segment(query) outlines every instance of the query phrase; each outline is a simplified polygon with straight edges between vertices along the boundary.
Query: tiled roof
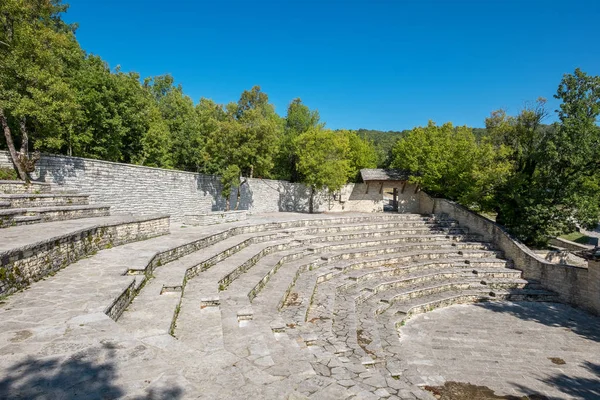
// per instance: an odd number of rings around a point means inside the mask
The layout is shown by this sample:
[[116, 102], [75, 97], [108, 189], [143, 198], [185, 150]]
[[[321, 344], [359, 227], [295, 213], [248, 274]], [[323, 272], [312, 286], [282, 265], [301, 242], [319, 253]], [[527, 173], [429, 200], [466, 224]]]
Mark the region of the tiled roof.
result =
[[363, 181], [407, 181], [410, 175], [407, 171], [397, 169], [361, 169], [361, 176]]

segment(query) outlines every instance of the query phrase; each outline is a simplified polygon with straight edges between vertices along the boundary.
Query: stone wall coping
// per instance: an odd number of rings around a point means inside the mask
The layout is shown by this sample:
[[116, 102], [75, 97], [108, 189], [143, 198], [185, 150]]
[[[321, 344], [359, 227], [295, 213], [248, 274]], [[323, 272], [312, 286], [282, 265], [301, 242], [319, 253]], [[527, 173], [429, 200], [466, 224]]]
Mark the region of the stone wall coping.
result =
[[[585, 245], [565, 239], [557, 237], [551, 239], [551, 242], [557, 242], [560, 244], [553, 243], [551, 243], [555, 245], [561, 247], [572, 247], [576, 248], [580, 250], [589, 250], [594, 248], [594, 246], [590, 245]], [[564, 244], [564, 246], [561, 246], [561, 244]]]
[[[192, 172], [175, 169], [170, 169], [133, 164], [96, 159], [86, 158], [82, 157], [61, 155], [45, 153], [40, 153], [44, 157], [80, 160], [84, 162], [92, 162], [123, 167], [123, 166], [149, 170], [163, 171], [173, 173], [179, 173], [193, 175], [199, 175], [220, 179], [219, 175], [203, 173], [201, 172]], [[257, 180], [277, 182], [287, 182], [289, 181], [276, 180], [261, 178], [250, 178], [241, 176], [242, 181], [246, 179], [251, 180]], [[45, 185], [50, 185], [49, 183], [38, 181], [33, 181], [32, 179], [31, 183]], [[14, 183], [16, 182], [24, 184], [26, 182], [20, 181], [0, 181], [0, 183]]]
[[[5, 184], [22, 185], [28, 185], [28, 183], [24, 181], [18, 180], [0, 180], [0, 184], [5, 185]], [[33, 185], [37, 185], [49, 187], [52, 185], [49, 183], [37, 181], [32, 180], [29, 184]]]
[[4, 209], [0, 209], [0, 215], [11, 215], [16, 213], [20, 213], [32, 211], [39, 212], [66, 211], [90, 210], [97, 209], [106, 209], [110, 208], [110, 205], [96, 204], [89, 205], [59, 205], [55, 206], [33, 207], [11, 208]]
[[218, 211], [212, 211], [207, 213], [189, 214], [184, 214], [184, 217], [206, 216], [210, 216], [223, 214], [227, 215], [228, 214], [237, 214], [250, 213], [246, 210], [236, 210], [224, 211], [220, 211], [216, 210]]
[[[141, 222], [146, 222], [165, 218], [169, 218], [169, 215], [161, 214], [155, 214], [153, 215], [134, 216], [132, 215], [120, 215], [121, 218], [117, 221], [106, 222], [93, 225], [89, 225], [84, 228], [71, 231], [47, 238], [43, 240], [31, 243], [8, 250], [0, 251], [0, 260], [15, 253], [34, 249], [39, 246], [73, 236], [76, 236], [97, 229], [117, 226], [127, 224]], [[7, 230], [11, 228], [3, 228]]]
[[86, 198], [90, 196], [86, 194], [82, 194], [56, 193], [43, 193], [39, 194], [29, 193], [16, 193], [14, 194], [0, 194], [0, 199], [9, 199], [32, 198], [44, 198], [67, 197], [77, 197]]
[[[442, 198], [435, 198], [423, 192], [436, 202], [441, 202], [443, 201], [451, 204], [455, 207], [459, 208], [465, 212], [470, 213], [472, 216], [486, 224], [491, 225], [493, 229], [506, 237], [523, 252], [527, 254], [530, 257], [543, 264], [553, 267], [559, 265], [551, 263], [534, 253], [531, 249], [507, 232], [505, 228], [493, 221], [470, 210], [466, 207], [454, 201]], [[587, 270], [587, 268], [568, 264], [559, 264], [562, 267]]]

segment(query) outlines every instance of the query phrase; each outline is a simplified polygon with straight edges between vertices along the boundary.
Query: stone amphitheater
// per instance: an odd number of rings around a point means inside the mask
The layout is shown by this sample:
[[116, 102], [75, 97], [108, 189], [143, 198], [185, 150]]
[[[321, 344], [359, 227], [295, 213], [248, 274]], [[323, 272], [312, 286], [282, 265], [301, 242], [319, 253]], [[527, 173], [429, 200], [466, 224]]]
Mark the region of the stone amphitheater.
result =
[[[74, 399], [163, 399], [188, 398], [219, 399], [396, 399], [477, 398], [486, 399], [600, 398], [600, 318], [565, 303], [564, 298], [538, 280], [527, 279], [492, 241], [446, 214], [358, 213], [354, 212], [311, 214], [287, 213], [250, 214], [246, 220], [203, 226], [170, 223], [168, 215], [110, 216], [108, 207], [90, 203], [86, 195], [62, 191], [47, 184], [0, 182], [0, 286], [0, 393], [0, 399]], [[453, 382], [469, 384], [469, 391], [452, 398], [441, 390]]]

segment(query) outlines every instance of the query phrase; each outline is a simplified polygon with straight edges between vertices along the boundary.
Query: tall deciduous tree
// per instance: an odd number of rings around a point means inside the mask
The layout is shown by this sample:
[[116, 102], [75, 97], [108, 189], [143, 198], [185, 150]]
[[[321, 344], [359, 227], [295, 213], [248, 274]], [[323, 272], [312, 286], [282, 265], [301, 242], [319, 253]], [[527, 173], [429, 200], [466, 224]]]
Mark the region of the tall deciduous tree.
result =
[[[70, 84], [70, 78], [77, 65], [82, 59], [82, 52], [74, 36], [74, 27], [63, 22], [59, 14], [67, 9], [57, 0], [28, 2], [16, 0], [4, 0], [0, 5], [0, 86], [0, 120], [8, 149], [21, 179], [28, 180], [27, 173], [33, 169], [33, 160], [28, 157], [29, 141], [33, 139], [41, 143], [45, 140], [49, 147], [61, 147], [66, 139], [56, 132], [63, 132], [77, 112], [77, 107]], [[21, 139], [20, 151], [18, 151], [15, 141], [16, 136]]]
[[500, 146], [495, 146], [487, 140], [477, 141], [471, 129], [466, 127], [454, 127], [450, 122], [439, 127], [430, 121], [427, 126], [415, 128], [409, 132], [397, 142], [392, 152], [393, 156], [392, 167], [410, 171], [412, 181], [434, 194], [450, 198], [476, 209], [488, 209], [494, 205], [495, 187], [506, 181], [511, 166], [504, 158], [506, 150]]
[[204, 140], [201, 134], [199, 118], [192, 99], [183, 94], [181, 85], [174, 86], [174, 78], [168, 75], [145, 79], [144, 85], [154, 97], [162, 116], [168, 127], [170, 135], [169, 150], [172, 155], [173, 166], [178, 169], [196, 172], [200, 170], [202, 149]]
[[359, 181], [360, 177], [360, 170], [364, 168], [373, 168], [377, 167], [378, 155], [375, 148], [371, 142], [360, 137], [356, 132], [350, 131], [341, 131], [348, 137], [349, 145], [349, 152], [348, 156], [350, 163], [350, 169], [349, 173], [350, 179], [355, 182]]
[[328, 130], [318, 127], [310, 129], [296, 138], [295, 143], [298, 160], [296, 167], [301, 177], [301, 181], [310, 187], [311, 191], [309, 207], [309, 212], [314, 212], [314, 199], [315, 191], [326, 188], [331, 192], [338, 190], [346, 183], [352, 171], [349, 158], [350, 146], [348, 136], [341, 132]]
[[560, 122], [550, 129], [544, 127], [540, 124], [546, 113], [543, 101], [538, 101], [535, 106], [524, 109], [515, 119], [496, 112], [488, 122], [490, 133], [513, 150], [510, 157], [514, 164], [514, 172], [506, 184], [497, 191], [498, 222], [506, 226], [519, 238], [529, 244], [544, 245], [550, 237], [572, 230], [576, 222], [586, 225], [595, 226], [600, 216], [600, 193], [598, 187], [600, 160], [600, 130], [597, 125], [597, 119], [600, 112], [600, 77], [592, 77], [577, 69], [574, 74], [565, 74], [555, 97], [562, 100], [558, 114]]
[[288, 180], [294, 182], [298, 181], [299, 177], [296, 168], [297, 159], [296, 150], [294, 147], [294, 141], [298, 136], [312, 128], [321, 127], [325, 125], [320, 123], [320, 117], [317, 110], [310, 110], [309, 107], [303, 104], [301, 98], [296, 98], [289, 104], [285, 120], [285, 124], [275, 162], [275, 176], [280, 179]]

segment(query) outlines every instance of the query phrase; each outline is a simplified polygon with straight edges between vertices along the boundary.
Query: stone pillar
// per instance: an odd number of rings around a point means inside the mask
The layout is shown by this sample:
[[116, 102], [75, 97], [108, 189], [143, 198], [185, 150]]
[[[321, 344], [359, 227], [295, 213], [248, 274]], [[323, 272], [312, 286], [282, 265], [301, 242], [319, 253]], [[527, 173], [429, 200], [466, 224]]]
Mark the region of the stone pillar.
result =
[[588, 292], [591, 297], [590, 302], [592, 309], [595, 314], [600, 315], [600, 258], [595, 258], [588, 261], [588, 285], [589, 290]]

